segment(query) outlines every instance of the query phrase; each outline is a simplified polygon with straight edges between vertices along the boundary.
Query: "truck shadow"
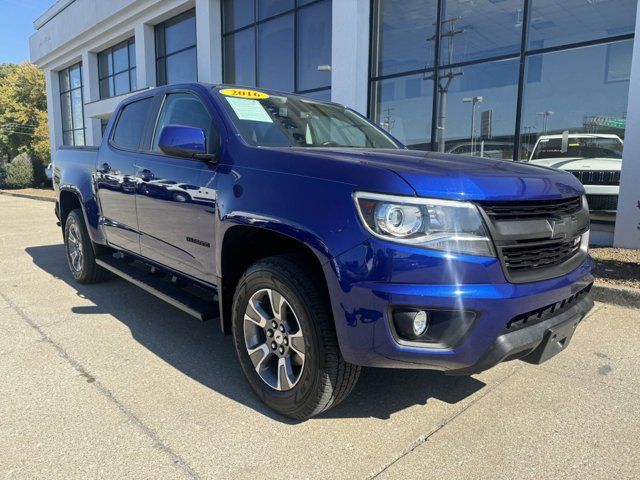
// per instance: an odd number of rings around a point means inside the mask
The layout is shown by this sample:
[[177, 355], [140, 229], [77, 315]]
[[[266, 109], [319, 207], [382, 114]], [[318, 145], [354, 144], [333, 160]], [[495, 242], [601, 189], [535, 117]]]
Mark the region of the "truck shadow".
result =
[[[82, 285], [75, 282], [66, 265], [64, 245], [59, 244], [26, 248], [26, 252], [31, 256], [35, 265], [56, 278], [65, 281], [80, 296], [91, 301], [96, 306], [79, 306], [70, 308], [74, 315], [108, 314], [128, 327], [134, 339], [164, 361], [203, 385], [280, 422], [297, 423], [274, 414], [259, 401], [245, 381], [235, 355], [232, 338], [222, 334], [216, 321], [202, 323], [136, 287], [115, 277], [99, 285]], [[458, 403], [481, 389], [486, 384], [474, 378], [463, 376], [449, 377], [439, 372], [419, 370], [364, 369], [359, 381], [351, 395], [340, 405], [323, 414], [319, 418], [373, 418], [387, 419], [393, 414], [415, 405], [427, 404], [431, 398], [450, 404]]]

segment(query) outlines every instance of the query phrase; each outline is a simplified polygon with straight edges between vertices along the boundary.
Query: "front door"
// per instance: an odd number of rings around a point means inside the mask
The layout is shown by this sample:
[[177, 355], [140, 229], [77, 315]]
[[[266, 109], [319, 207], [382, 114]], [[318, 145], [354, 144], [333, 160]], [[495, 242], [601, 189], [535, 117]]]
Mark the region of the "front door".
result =
[[160, 151], [157, 144], [160, 133], [165, 125], [182, 125], [200, 128], [204, 131], [209, 152], [214, 154], [220, 140], [211, 115], [199, 97], [193, 93], [181, 91], [167, 94], [162, 105], [151, 145], [151, 154], [144, 155], [136, 165], [136, 176], [141, 180], [136, 196], [141, 249], [142, 256], [173, 269], [209, 283], [215, 284], [215, 254], [213, 249], [216, 208], [216, 165], [200, 160], [167, 156]]
[[95, 184], [100, 207], [100, 221], [107, 240], [109, 244], [135, 253], [140, 252], [135, 192], [138, 181], [135, 175], [135, 167], [136, 159], [141, 156], [140, 150], [146, 135], [146, 130], [152, 110], [154, 96], [150, 96], [124, 105], [119, 116], [114, 123], [115, 127], [109, 141], [105, 141], [99, 152], [95, 176]]

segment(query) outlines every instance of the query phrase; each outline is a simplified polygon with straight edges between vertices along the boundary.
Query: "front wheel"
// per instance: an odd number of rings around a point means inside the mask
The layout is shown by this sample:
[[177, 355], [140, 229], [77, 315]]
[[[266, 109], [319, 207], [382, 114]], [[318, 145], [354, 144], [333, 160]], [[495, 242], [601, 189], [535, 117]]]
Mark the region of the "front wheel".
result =
[[360, 372], [360, 367], [345, 362], [339, 350], [335, 329], [327, 296], [318, 286], [319, 282], [310, 275], [300, 257], [284, 255], [264, 259], [257, 262], [246, 271], [236, 289], [233, 306], [233, 330], [235, 347], [245, 376], [255, 393], [272, 409], [285, 416], [296, 419], [307, 419], [334, 406], [347, 397], [355, 385]]
[[68, 214], [65, 224], [64, 237], [69, 268], [75, 280], [83, 284], [97, 283], [106, 279], [109, 272], [95, 263], [95, 254], [92, 242], [87, 231], [81, 209], [75, 209]]

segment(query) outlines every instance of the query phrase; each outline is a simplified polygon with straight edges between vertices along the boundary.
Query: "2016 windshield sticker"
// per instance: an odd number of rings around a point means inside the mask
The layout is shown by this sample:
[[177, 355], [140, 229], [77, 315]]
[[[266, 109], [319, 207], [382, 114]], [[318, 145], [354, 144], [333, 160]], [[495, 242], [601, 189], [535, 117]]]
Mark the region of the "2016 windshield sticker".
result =
[[226, 99], [237, 116], [239, 120], [245, 120], [269, 123], [273, 123], [273, 121], [267, 112], [261, 104], [253, 99], [231, 97]]
[[232, 97], [236, 97], [252, 99], [266, 99], [270, 97], [265, 93], [253, 90], [245, 89], [223, 89], [219, 91], [223, 95]]

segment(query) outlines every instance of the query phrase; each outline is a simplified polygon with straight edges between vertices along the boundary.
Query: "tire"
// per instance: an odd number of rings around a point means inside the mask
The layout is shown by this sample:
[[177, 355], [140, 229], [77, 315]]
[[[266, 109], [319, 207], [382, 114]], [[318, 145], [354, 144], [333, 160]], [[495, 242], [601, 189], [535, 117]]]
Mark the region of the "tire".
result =
[[94, 246], [88, 234], [82, 213], [80, 209], [76, 209], [68, 214], [65, 224], [64, 235], [65, 246], [69, 268], [75, 280], [82, 284], [90, 284], [104, 281], [108, 276], [108, 271], [96, 264], [95, 257]]
[[[311, 269], [305, 267], [304, 258], [293, 255], [267, 257], [249, 267], [238, 283], [233, 302], [232, 327], [236, 351], [244, 374], [255, 393], [269, 407], [283, 416], [299, 420], [307, 419], [336, 405], [347, 397], [355, 385], [360, 373], [360, 367], [346, 362], [341, 355], [329, 302], [326, 293], [318, 286], [320, 282], [310, 275]], [[289, 366], [282, 371], [279, 361], [285, 362], [276, 350], [271, 349], [268, 355], [261, 344], [261, 326], [251, 319], [245, 319], [245, 313], [261, 321], [256, 309], [248, 310], [250, 301], [266, 306], [261, 312], [272, 319], [266, 326], [284, 319], [281, 324], [286, 325], [282, 347], [289, 345]], [[266, 329], [264, 333], [266, 349], [271, 348], [278, 336], [269, 337]], [[274, 313], [273, 307], [269, 310], [269, 299], [275, 304], [280, 303], [280, 316]], [[298, 352], [302, 347], [304, 351], [302, 366]], [[279, 295], [284, 298], [284, 302], [277, 300]], [[297, 322], [299, 330], [291, 327]], [[276, 361], [275, 374], [271, 369]], [[286, 338], [291, 338], [291, 343], [286, 343]]]

